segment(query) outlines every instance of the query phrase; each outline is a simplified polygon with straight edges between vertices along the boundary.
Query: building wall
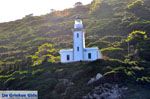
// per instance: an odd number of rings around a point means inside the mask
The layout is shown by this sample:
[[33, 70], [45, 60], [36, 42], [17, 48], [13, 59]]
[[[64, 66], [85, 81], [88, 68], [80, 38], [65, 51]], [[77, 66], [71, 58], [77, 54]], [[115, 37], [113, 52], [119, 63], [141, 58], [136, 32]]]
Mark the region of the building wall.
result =
[[[93, 61], [98, 59], [102, 59], [102, 56], [101, 52], [97, 49], [89, 49], [91, 48], [87, 49], [85, 47], [83, 54], [84, 55], [82, 60], [80, 61]], [[74, 59], [73, 55], [74, 57], [73, 51], [67, 50], [69, 51], [65, 50], [67, 51], [61, 51], [60, 54], [61, 59], [61, 63], [67, 63], [72, 62], [79, 61], [81, 60], [74, 60]], [[88, 54], [91, 53], [91, 58], [90, 60]], [[69, 60], [67, 60], [67, 55], [69, 55]]]
[[[63, 51], [65, 52], [61, 52], [60, 55], [61, 59], [61, 63], [66, 63], [75, 61], [73, 59], [73, 51]], [[71, 56], [70, 57], [69, 61], [68, 59], [67, 61], [67, 55]]]
[[[83, 50], [85, 46], [84, 32], [82, 31], [74, 31], [73, 36], [73, 42], [74, 56], [74, 61], [78, 61], [83, 60], [84, 56], [84, 51]], [[77, 36], [78, 34], [78, 38]], [[78, 49], [79, 47], [79, 51]]]
[[[84, 54], [84, 60], [87, 61], [91, 61], [95, 60], [103, 58], [102, 57], [102, 56], [98, 49], [85, 49]], [[91, 59], [89, 59], [88, 54], [91, 53]]]
[[[85, 44], [84, 29], [82, 22], [82, 20], [80, 19], [76, 19], [75, 22], [74, 26], [73, 39], [73, 49], [63, 50], [60, 51], [61, 62], [64, 63], [79, 61], [91, 61], [99, 59], [102, 59], [102, 55], [98, 48], [96, 47], [89, 48], [85, 48]], [[69, 55], [69, 60], [67, 59], [67, 55]], [[89, 52], [90, 54], [90, 59], [89, 56]]]

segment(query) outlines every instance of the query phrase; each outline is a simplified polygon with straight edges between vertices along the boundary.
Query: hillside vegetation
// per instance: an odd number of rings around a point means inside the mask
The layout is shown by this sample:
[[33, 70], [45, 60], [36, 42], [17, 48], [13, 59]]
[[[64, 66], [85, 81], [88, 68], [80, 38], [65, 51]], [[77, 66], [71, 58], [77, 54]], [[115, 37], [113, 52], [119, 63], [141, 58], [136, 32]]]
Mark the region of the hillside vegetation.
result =
[[[95, 87], [99, 86], [104, 87], [113, 86], [117, 84], [120, 88], [124, 86], [128, 88], [127, 93], [126, 91], [120, 99], [142, 99], [149, 99], [150, 87], [150, 26], [150, 0], [94, 0], [88, 5], [82, 5], [72, 8], [61, 11], [54, 11], [48, 14], [40, 16], [35, 16], [29, 15], [19, 20], [4, 23], [0, 23], [0, 90], [4, 90], [8, 89], [13, 90], [39, 90], [39, 99], [80, 99], [81, 97], [87, 99], [92, 99], [88, 96], [94, 91]], [[86, 47], [98, 46], [101, 51], [103, 55], [103, 59], [92, 62], [81, 62], [66, 64], [61, 64], [59, 61], [59, 50], [63, 48], [72, 48], [72, 31], [74, 20], [76, 16], [81, 16], [86, 30]], [[87, 84], [89, 80], [98, 73], [100, 73], [104, 76], [101, 79], [90, 85]], [[104, 85], [106, 84], [112, 84], [110, 85]]]

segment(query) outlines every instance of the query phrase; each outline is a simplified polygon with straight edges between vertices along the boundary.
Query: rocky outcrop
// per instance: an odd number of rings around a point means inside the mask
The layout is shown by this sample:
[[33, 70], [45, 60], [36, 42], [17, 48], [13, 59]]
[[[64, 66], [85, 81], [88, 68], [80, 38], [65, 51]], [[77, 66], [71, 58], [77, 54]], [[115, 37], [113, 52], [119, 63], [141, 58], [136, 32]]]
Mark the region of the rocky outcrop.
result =
[[128, 89], [125, 87], [120, 87], [116, 84], [117, 85], [107, 84], [109, 83], [101, 85], [100, 85], [96, 87], [90, 92], [85, 96], [82, 97], [82, 99], [124, 99], [124, 94], [123, 96], [124, 92]]
[[96, 77], [91, 78], [88, 82], [87, 85], [88, 83], [88, 85], [93, 83], [97, 81], [104, 76], [101, 75], [103, 74], [97, 73]]
[[68, 79], [60, 79], [59, 82], [55, 87], [55, 89], [56, 93], [61, 94], [63, 94], [65, 92], [66, 88], [67, 88], [73, 85], [74, 83], [69, 81]]

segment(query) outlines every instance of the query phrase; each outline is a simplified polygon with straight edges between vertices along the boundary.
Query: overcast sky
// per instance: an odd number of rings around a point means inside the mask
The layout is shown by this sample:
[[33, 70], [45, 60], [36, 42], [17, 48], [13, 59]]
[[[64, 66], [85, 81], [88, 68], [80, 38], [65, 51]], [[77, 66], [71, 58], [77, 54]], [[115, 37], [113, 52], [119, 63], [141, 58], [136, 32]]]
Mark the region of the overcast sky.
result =
[[25, 16], [26, 15], [33, 13], [35, 15], [40, 15], [45, 14], [50, 12], [50, 9], [62, 10], [63, 9], [73, 7], [74, 4], [79, 1], [83, 3], [83, 4], [87, 4], [91, 2], [93, 0], [0, 0], [0, 22], [5, 22], [14, 20], [19, 19]]

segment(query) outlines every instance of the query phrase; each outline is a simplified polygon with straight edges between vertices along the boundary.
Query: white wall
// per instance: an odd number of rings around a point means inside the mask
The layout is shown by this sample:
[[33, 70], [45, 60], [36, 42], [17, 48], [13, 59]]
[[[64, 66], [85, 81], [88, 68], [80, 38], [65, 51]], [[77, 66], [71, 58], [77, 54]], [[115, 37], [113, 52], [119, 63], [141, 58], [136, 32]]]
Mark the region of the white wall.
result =
[[[87, 61], [91, 61], [95, 60], [103, 58], [102, 57], [102, 56], [99, 51], [98, 49], [85, 49], [84, 54], [84, 60]], [[91, 53], [91, 59], [88, 58], [88, 53]]]
[[[89, 49], [91, 48], [87, 49], [85, 47], [83, 54], [84, 54], [84, 58], [83, 56], [84, 60], [83, 58], [82, 61], [91, 61], [99, 59], [102, 59], [102, 55], [100, 51], [97, 49]], [[73, 55], [74, 57], [73, 53], [73, 49], [72, 51], [68, 50], [64, 50], [66, 51], [60, 51], [61, 63], [67, 63], [72, 62], [79, 61], [81, 60], [74, 60]], [[91, 53], [91, 59], [88, 58], [88, 53]], [[67, 58], [67, 54], [68, 55], [70, 56], [70, 60], [68, 62]], [[80, 55], [79, 56], [80, 58]]]
[[104, 58], [102, 56], [102, 55], [101, 51], [98, 50], [99, 55], [98, 53], [99, 60], [100, 59]]
[[[89, 48], [85, 48], [85, 39], [84, 35], [85, 36], [84, 34], [82, 20], [75, 20], [74, 28], [73, 37], [73, 49], [63, 50], [60, 51], [61, 61], [63, 63], [78, 61], [82, 60], [83, 61], [91, 61], [95, 60], [103, 58], [102, 57], [102, 55], [98, 48], [96, 47]], [[91, 53], [91, 59], [88, 58], [88, 53]], [[67, 58], [67, 54], [68, 55], [70, 56], [70, 60], [68, 62]], [[79, 51], [78, 52], [77, 47], [79, 47]], [[79, 34], [79, 37], [77, 37], [77, 34]]]
[[[85, 46], [84, 32], [82, 31], [74, 31], [73, 36], [73, 41], [74, 45], [73, 43], [74, 53], [74, 61], [78, 61], [83, 60], [84, 55], [84, 51], [83, 50]], [[77, 51], [77, 47], [79, 47], [79, 51]], [[79, 37], [77, 37], [77, 34], [79, 34]]]
[[[61, 63], [73, 62], [73, 51], [68, 51], [70, 50], [66, 51], [68, 50], [61, 52], [60, 51]], [[70, 56], [70, 60], [68, 62], [67, 58], [67, 54], [68, 55]]]

